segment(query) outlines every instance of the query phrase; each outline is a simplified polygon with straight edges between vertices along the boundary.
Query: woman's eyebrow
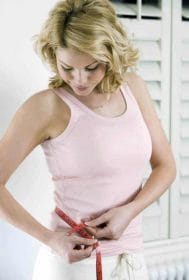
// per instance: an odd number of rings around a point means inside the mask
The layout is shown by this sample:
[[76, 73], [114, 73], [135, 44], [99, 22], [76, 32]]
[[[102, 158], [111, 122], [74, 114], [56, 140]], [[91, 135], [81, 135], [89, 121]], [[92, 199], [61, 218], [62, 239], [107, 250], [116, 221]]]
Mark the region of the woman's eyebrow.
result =
[[[58, 61], [64, 64], [69, 67], [73, 67], [60, 60]], [[84, 67], [87, 67], [99, 61], [95, 61], [90, 64]]]

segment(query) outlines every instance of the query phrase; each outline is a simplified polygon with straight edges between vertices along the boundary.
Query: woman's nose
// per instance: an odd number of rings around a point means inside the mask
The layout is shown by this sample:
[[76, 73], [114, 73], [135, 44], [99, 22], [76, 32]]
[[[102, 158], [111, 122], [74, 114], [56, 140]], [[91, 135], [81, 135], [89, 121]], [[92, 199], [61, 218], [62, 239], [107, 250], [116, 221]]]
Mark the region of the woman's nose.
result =
[[76, 84], [81, 85], [85, 85], [87, 80], [87, 73], [86, 73], [82, 70], [75, 70], [74, 75], [73, 73], [73, 77], [74, 79]]

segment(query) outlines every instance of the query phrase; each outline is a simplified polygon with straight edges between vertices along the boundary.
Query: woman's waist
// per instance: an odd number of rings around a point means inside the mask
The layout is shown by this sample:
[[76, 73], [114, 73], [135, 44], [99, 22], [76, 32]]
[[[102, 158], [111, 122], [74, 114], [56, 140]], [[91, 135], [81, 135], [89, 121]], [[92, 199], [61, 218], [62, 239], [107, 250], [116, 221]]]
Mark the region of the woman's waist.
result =
[[[138, 251], [142, 249], [143, 243], [143, 237], [141, 223], [141, 214], [139, 214], [131, 221], [121, 236], [118, 240], [106, 238], [102, 238], [98, 239], [99, 243], [99, 248], [101, 252], [101, 254], [105, 256], [109, 256], [117, 254], [120, 254], [126, 251]], [[51, 230], [69, 232], [74, 223], [74, 227], [78, 225], [82, 222], [81, 220], [76, 222], [76, 217], [73, 216], [75, 215], [70, 215], [63, 210], [65, 209], [60, 209], [56, 208], [52, 213], [51, 220]], [[71, 234], [80, 236], [80, 232], [75, 232]], [[95, 252], [93, 252], [91, 256], [91, 257], [95, 257]], [[72, 221], [71, 223], [69, 222]]]
[[102, 189], [96, 192], [96, 195], [93, 195], [92, 189], [86, 188], [80, 189], [80, 192], [75, 190], [71, 191], [66, 188], [61, 193], [55, 191], [54, 195], [56, 208], [57, 207], [61, 209], [69, 216], [73, 218], [76, 222], [80, 222], [80, 220], [84, 218], [97, 217], [103, 214], [109, 210], [113, 208], [119, 207], [125, 205], [134, 200], [134, 199], [140, 191], [142, 187], [142, 185], [137, 184], [138, 186], [133, 187], [131, 191], [124, 187], [121, 192], [118, 187], [111, 192], [102, 188]]
[[[133, 218], [127, 227], [124, 231], [122, 235], [129, 237], [129, 235], [133, 236], [134, 235], [141, 234], [142, 230], [142, 213], [140, 213], [134, 218]], [[92, 213], [90, 212], [86, 213], [82, 213], [79, 211], [72, 211], [72, 209], [67, 209], [61, 208], [62, 211], [64, 211], [64, 213], [78, 224], [82, 223], [82, 220], [87, 218], [92, 219], [91, 217], [96, 218], [105, 212], [99, 213]], [[51, 213], [50, 224], [50, 229], [54, 231], [59, 231], [67, 229], [67, 230], [71, 229], [70, 225], [66, 222], [53, 210]]]

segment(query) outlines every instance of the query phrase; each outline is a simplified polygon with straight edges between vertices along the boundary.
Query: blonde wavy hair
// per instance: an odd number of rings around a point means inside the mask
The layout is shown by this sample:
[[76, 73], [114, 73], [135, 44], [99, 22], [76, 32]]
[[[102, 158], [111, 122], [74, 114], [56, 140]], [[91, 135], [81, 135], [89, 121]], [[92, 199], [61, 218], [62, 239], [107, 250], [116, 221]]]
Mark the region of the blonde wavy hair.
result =
[[56, 50], [58, 47], [75, 49], [74, 50], [88, 54], [101, 63], [105, 63], [107, 65], [106, 72], [104, 77], [97, 87], [100, 92], [106, 92], [110, 94], [116, 91], [116, 90], [126, 79], [127, 69], [136, 65], [139, 57], [139, 52], [137, 48], [134, 48], [126, 33], [125, 29], [117, 17], [116, 12], [112, 4], [107, 0], [64, 0], [56, 3], [52, 10], [50, 10], [48, 17], [39, 34], [33, 36], [35, 52], [41, 57], [42, 61], [50, 65], [51, 70], [55, 75], [49, 78], [48, 88], [56, 88], [64, 86], [65, 84], [58, 72], [56, 57]]

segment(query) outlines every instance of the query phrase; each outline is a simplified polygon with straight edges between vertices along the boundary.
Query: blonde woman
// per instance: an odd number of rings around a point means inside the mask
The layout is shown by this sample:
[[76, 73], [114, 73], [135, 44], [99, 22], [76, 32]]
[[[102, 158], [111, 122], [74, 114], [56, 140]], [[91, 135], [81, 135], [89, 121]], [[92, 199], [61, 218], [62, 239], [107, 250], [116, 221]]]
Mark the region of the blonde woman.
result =
[[[144, 255], [142, 225], [142, 211], [164, 193], [174, 180], [176, 172], [175, 163], [171, 149], [154, 109], [146, 86], [142, 78], [134, 73], [128, 72], [128, 68], [134, 66], [138, 59], [138, 50], [133, 47], [109, 0], [65, 0], [57, 3], [52, 9], [40, 32], [35, 38], [35, 50], [51, 68], [54, 74], [49, 81], [48, 88], [34, 94], [18, 110], [0, 143], [0, 213], [3, 218], [40, 241], [41, 247], [37, 257], [33, 273], [33, 280], [71, 280], [98, 279], [124, 279], [147, 280], [148, 276]], [[55, 201], [56, 207], [51, 214], [51, 223], [47, 229], [31, 216], [11, 195], [6, 188], [6, 182], [17, 167], [38, 144], [42, 146], [55, 188]], [[150, 162], [153, 171], [142, 187], [142, 182], [145, 169]], [[71, 235], [68, 220], [63, 219], [62, 212], [76, 223]], [[102, 257], [100, 264], [98, 261], [96, 272], [96, 252]], [[90, 238], [83, 237], [82, 230], [90, 234]]]

